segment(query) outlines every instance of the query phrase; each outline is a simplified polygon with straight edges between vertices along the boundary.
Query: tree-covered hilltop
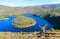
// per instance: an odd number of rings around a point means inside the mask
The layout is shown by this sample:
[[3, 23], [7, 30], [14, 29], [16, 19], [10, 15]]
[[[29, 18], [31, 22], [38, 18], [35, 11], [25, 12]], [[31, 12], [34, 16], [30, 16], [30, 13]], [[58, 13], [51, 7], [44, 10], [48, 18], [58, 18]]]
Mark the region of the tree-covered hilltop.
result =
[[36, 23], [36, 21], [34, 19], [23, 16], [19, 16], [16, 18], [15, 19], [13, 22], [14, 27], [19, 28], [25, 28], [34, 26]]

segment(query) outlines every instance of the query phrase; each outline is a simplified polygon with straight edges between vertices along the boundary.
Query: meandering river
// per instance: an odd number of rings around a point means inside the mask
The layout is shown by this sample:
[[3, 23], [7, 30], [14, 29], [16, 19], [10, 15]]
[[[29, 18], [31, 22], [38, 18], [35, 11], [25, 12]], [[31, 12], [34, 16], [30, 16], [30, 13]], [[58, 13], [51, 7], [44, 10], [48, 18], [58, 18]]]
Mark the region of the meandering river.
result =
[[48, 30], [52, 28], [53, 27], [52, 24], [51, 24], [45, 20], [41, 18], [34, 16], [33, 16], [29, 14], [24, 14], [22, 15], [30, 18], [33, 18], [36, 22], [36, 23], [33, 27], [25, 28], [26, 29], [15, 28], [12, 24], [13, 20], [17, 17], [11, 16], [9, 16], [5, 17], [9, 19], [5, 20], [0, 20], [0, 32], [22, 32], [20, 31], [25, 32], [32, 32], [37, 31], [41, 31], [41, 27], [40, 29], [39, 25], [43, 26], [46, 25], [46, 30]]

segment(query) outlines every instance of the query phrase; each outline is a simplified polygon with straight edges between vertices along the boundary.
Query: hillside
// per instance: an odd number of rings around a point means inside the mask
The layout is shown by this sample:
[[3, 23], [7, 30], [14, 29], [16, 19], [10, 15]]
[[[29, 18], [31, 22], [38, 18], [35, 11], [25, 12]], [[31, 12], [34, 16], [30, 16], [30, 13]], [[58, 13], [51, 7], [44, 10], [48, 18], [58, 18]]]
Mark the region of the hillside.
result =
[[[44, 5], [34, 6], [26, 7], [24, 8], [28, 10], [27, 11], [34, 14], [40, 16], [50, 14], [58, 16], [60, 16], [60, 13], [58, 12], [54, 13], [56, 12], [53, 11], [57, 9], [57, 11], [60, 11], [59, 8], [60, 10], [60, 4], [46, 4], [48, 5]], [[38, 14], [36, 14], [36, 13], [37, 13]]]
[[[60, 4], [45, 4], [47, 5], [42, 5], [34, 6], [22, 7], [24, 8], [20, 7], [11, 7], [0, 5], [0, 15], [5, 15], [3, 16], [8, 15], [18, 15], [26, 13], [29, 13], [35, 16], [42, 17], [43, 18], [54, 25], [55, 26], [57, 26], [58, 29], [60, 29], [60, 20], [59, 22], [60, 18]], [[55, 28], [56, 28], [57, 27], [55, 27]]]
[[[6, 15], [13, 15], [11, 14], [16, 15], [18, 15], [22, 13], [29, 13], [36, 14], [37, 12], [37, 15], [41, 15], [44, 14], [44, 15], [50, 12], [51, 12], [51, 10], [58, 9], [60, 8], [60, 4], [48, 4], [50, 5], [46, 4], [48, 5], [43, 5], [33, 6], [23, 7], [25, 8], [19, 7], [11, 7], [0, 5], [0, 16], [1, 14]], [[52, 14], [53, 14], [54, 13], [52, 13]], [[58, 14], [58, 13], [57, 12], [57, 14]], [[50, 14], [51, 14], [51, 13], [50, 13]]]
[[13, 7], [4, 6], [0, 5], [0, 15], [16, 15], [17, 14], [18, 15], [26, 12], [23, 8]]
[[37, 6], [32, 6], [24, 8], [31, 11], [27, 11], [29, 12], [33, 15], [36, 16], [41, 17], [48, 21], [49, 23], [53, 24], [54, 28], [56, 29], [60, 29], [60, 4], [50, 4], [46, 5], [43, 5], [39, 6], [41, 5]]

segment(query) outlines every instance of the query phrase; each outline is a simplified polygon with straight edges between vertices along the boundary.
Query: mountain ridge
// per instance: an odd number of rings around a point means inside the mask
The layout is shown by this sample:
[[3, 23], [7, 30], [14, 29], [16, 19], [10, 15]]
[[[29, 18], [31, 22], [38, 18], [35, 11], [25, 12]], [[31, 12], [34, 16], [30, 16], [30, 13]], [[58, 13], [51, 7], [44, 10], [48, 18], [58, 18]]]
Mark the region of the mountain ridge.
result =
[[60, 8], [60, 4], [47, 4], [43, 5], [34, 6], [22, 7], [12, 7], [1, 5], [0, 6], [0, 14], [5, 15], [13, 15], [11, 14], [15, 15], [18, 15], [24, 13], [42, 13], [40, 14], [45, 13], [47, 13], [54, 9], [58, 8], [59, 10]]

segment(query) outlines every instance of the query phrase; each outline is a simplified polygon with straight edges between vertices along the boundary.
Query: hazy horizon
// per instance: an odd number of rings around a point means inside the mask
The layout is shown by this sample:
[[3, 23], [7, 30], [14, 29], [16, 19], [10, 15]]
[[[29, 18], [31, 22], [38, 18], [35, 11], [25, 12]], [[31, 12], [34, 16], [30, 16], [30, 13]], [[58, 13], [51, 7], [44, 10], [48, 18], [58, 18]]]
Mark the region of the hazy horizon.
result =
[[50, 4], [60, 4], [60, 0], [29, 0], [31, 1], [27, 0], [0, 0], [0, 5], [3, 5], [13, 7], [20, 7], [33, 6], [41, 5]]

